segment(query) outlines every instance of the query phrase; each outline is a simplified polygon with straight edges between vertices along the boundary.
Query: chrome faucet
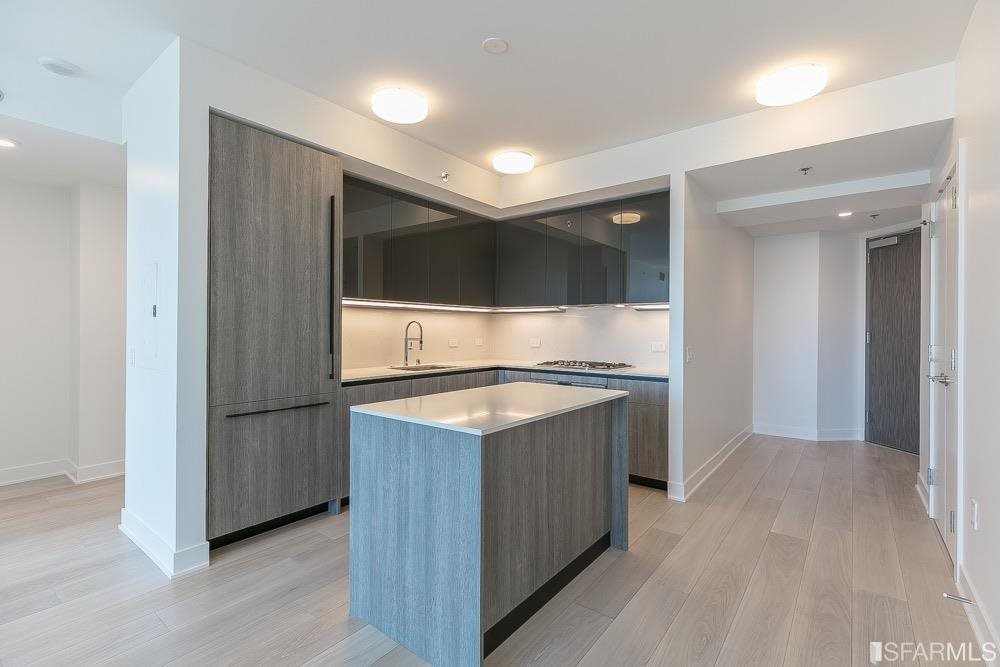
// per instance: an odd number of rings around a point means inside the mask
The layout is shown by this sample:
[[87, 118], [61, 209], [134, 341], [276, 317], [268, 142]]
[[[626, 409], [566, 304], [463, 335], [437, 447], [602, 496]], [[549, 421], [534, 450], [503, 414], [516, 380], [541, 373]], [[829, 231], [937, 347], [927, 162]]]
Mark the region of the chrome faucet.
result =
[[[422, 325], [419, 321], [413, 320], [408, 323], [404, 332], [404, 358], [403, 363], [404, 367], [409, 365], [408, 360], [408, 354], [412, 347], [411, 348], [413, 342], [417, 342], [419, 346], [418, 350], [422, 351], [424, 346]], [[410, 328], [415, 323], [419, 329], [419, 333], [418, 337], [410, 337], [409, 332]], [[420, 363], [419, 357], [416, 364]]]

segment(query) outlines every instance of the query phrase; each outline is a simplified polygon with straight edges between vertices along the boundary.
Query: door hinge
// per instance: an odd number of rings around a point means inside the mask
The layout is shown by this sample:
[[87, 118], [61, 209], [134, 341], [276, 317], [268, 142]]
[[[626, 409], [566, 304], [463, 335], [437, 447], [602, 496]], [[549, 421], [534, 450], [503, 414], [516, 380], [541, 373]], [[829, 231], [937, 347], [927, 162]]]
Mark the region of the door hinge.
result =
[[936, 477], [936, 469], [932, 467], [928, 467], [927, 472], [927, 482], [928, 486], [932, 486], [937, 484]]
[[956, 529], [956, 512], [953, 510], [949, 510], [949, 532], [955, 533]]
[[938, 223], [934, 221], [930, 221], [927, 223], [928, 231], [928, 236], [930, 239], [934, 239], [938, 238], [939, 234]]
[[870, 344], [871, 340], [871, 336], [870, 331], [866, 331], [865, 338], [865, 340], [866, 344]]
[[867, 424], [869, 421], [869, 419], [871, 412], [870, 410], [866, 410], [865, 415], [865, 423]]
[[953, 210], [958, 208], [958, 194], [957, 187], [953, 187], [951, 190], [951, 207]]
[[953, 348], [951, 351], [950, 363], [950, 367], [952, 371], [957, 371], [957, 350]]

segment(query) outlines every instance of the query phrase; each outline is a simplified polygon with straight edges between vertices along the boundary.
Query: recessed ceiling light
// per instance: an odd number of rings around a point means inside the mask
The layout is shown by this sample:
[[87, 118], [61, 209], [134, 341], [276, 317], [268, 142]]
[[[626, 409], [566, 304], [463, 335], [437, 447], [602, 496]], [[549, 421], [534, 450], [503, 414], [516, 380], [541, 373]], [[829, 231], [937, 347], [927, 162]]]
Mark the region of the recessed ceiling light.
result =
[[623, 213], [613, 214], [612, 219], [613, 223], [618, 225], [638, 223], [641, 218], [640, 214], [636, 212], [621, 212]]
[[60, 59], [48, 57], [39, 57], [38, 62], [43, 68], [52, 73], [60, 76], [69, 77], [76, 77], [82, 75], [82, 69], [74, 63]]
[[410, 124], [417, 123], [425, 119], [428, 114], [428, 103], [425, 97], [414, 91], [398, 87], [386, 87], [376, 90], [371, 99], [371, 108], [374, 114], [386, 121], [398, 124]]
[[482, 47], [488, 54], [498, 55], [506, 53], [509, 48], [509, 44], [507, 41], [497, 37], [489, 37], [482, 42]]
[[492, 162], [494, 169], [498, 172], [505, 174], [521, 174], [530, 172], [534, 167], [534, 159], [531, 154], [523, 151], [505, 151], [494, 155]]
[[756, 99], [759, 104], [766, 106], [783, 106], [803, 101], [821, 92], [827, 84], [827, 73], [824, 67], [810, 63], [791, 66], [768, 75], [758, 82], [756, 92]]
[[838, 213], [838, 217], [844, 218], [849, 217], [853, 214], [851, 211], [846, 211]]
[[17, 142], [11, 139], [0, 137], [0, 149], [10, 149], [15, 148], [19, 145]]

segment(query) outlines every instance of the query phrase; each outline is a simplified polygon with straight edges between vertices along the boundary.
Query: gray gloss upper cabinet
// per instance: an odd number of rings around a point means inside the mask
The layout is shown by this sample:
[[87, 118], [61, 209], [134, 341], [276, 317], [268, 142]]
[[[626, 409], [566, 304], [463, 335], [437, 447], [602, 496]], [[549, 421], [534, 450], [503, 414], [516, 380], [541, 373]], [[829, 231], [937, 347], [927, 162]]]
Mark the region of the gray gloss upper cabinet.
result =
[[621, 212], [621, 201], [585, 207], [581, 212], [582, 224], [581, 302], [585, 304], [615, 304], [624, 302], [624, 275], [625, 257], [622, 244], [622, 225], [614, 220]]
[[497, 306], [532, 306], [546, 303], [546, 237], [548, 228], [544, 218], [528, 218], [498, 222], [497, 227]]
[[497, 263], [496, 256], [496, 223], [464, 212], [459, 217], [461, 230], [459, 237], [460, 287], [460, 304], [475, 306], [492, 306], [495, 302], [495, 294]]
[[391, 232], [392, 198], [389, 190], [349, 177], [344, 177], [343, 226], [343, 297], [348, 298], [384, 299], [384, 276], [387, 268], [389, 240]]
[[209, 280], [208, 405], [218, 405], [334, 392], [339, 385], [339, 349], [341, 278], [340, 210], [342, 173], [339, 158], [213, 114], [210, 121]]
[[431, 209], [425, 201], [398, 194], [393, 199], [391, 206], [391, 234], [388, 263], [384, 270], [385, 291], [384, 298], [392, 301], [429, 302], [429, 225]]
[[[630, 199], [622, 202], [622, 242], [626, 257], [626, 301], [630, 303], [669, 302], [669, 193], [664, 192]], [[639, 221], [628, 223], [629, 214], [638, 215]]]
[[581, 213], [579, 208], [546, 216], [545, 223], [547, 228], [546, 239], [546, 266], [545, 305], [577, 305], [581, 303]]

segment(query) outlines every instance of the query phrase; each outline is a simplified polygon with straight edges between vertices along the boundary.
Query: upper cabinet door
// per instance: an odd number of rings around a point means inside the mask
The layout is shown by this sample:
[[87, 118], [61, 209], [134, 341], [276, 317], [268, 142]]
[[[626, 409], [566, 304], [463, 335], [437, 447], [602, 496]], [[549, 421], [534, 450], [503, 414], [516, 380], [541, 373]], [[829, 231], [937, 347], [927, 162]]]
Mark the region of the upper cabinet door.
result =
[[527, 218], [497, 222], [498, 265], [497, 306], [528, 306], [544, 304], [546, 300], [546, 243], [547, 227], [544, 219]]
[[217, 405], [332, 392], [339, 384], [340, 277], [341, 253], [340, 233], [341, 165], [336, 157], [213, 114], [210, 123], [209, 276], [209, 405]]
[[664, 192], [630, 199], [622, 201], [622, 219], [623, 248], [626, 254], [626, 300], [631, 303], [669, 302], [669, 192]]
[[384, 276], [388, 260], [388, 251], [391, 228], [391, 208], [392, 198], [388, 190], [350, 177], [344, 177], [343, 297], [350, 298], [382, 299], [385, 293]]
[[582, 210], [582, 255], [581, 302], [588, 305], [601, 304], [617, 304], [624, 302], [624, 255], [622, 243], [622, 226], [619, 222], [622, 202], [616, 201], [587, 207]]
[[460, 225], [459, 212], [429, 204], [428, 241], [429, 263], [429, 302], [440, 304], [461, 304], [461, 255], [463, 248], [463, 240]]
[[581, 285], [581, 213], [578, 208], [549, 215], [546, 218], [547, 233], [546, 244], [546, 288], [545, 305], [576, 305], [581, 303], [580, 289]]
[[460, 251], [460, 300], [456, 303], [475, 306], [493, 306], [495, 302], [495, 295], [497, 264], [496, 235], [496, 223], [465, 212], [459, 214], [461, 228], [459, 245]]
[[388, 300], [425, 303], [429, 301], [429, 207], [424, 201], [406, 196], [399, 195], [393, 198], [391, 209], [391, 233], [389, 261], [384, 278], [386, 285], [384, 298]]

